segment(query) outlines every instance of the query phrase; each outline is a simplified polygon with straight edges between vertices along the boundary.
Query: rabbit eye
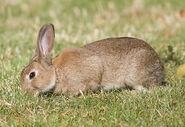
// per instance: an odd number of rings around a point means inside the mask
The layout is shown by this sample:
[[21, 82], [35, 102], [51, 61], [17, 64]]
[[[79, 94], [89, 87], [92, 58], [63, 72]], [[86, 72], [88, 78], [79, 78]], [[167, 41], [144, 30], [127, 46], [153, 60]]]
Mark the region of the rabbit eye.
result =
[[35, 77], [35, 72], [31, 72], [29, 76], [30, 80]]

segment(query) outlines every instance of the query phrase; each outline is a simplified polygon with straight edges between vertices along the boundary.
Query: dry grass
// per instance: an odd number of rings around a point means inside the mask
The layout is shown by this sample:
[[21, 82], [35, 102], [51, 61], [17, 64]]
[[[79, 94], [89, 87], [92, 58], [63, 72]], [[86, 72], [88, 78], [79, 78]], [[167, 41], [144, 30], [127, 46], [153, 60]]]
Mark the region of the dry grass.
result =
[[[174, 75], [177, 67], [185, 62], [185, 29], [184, 25], [185, 19], [185, 5], [184, 0], [158, 0], [148, 1], [140, 0], [124, 1], [118, 0], [113, 2], [108, 0], [98, 1], [99, 0], [91, 1], [82, 0], [80, 1], [71, 0], [67, 1], [63, 0], [48, 1], [50, 0], [27, 0], [23, 1], [19, 0], [4, 0], [0, 2], [0, 77], [0, 126], [184, 126], [185, 120], [185, 106], [184, 102], [185, 98], [185, 78], [176, 80]], [[21, 71], [33, 55], [36, 44], [37, 33], [41, 26], [46, 23], [54, 23], [56, 30], [55, 50], [53, 52], [53, 57], [63, 49], [74, 46], [79, 46], [101, 39], [108, 37], [125, 36], [133, 36], [147, 41], [159, 54], [163, 60], [166, 70], [166, 80], [170, 85], [166, 87], [157, 88], [146, 93], [135, 93], [127, 90], [119, 91], [94, 93], [80, 97], [66, 98], [59, 96], [43, 96], [36, 98], [29, 96], [23, 96], [20, 92], [19, 79]]]

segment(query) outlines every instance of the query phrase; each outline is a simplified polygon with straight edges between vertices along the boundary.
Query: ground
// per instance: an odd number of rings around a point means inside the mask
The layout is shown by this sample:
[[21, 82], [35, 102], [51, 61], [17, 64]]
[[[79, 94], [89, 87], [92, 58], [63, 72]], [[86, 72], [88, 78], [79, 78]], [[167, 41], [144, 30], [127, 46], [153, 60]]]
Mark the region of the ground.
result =
[[[119, 0], [115, 1], [105, 0], [79, 0], [29, 0], [0, 0], [0, 79], [0, 126], [46, 126], [50, 127], [57, 126], [131, 126], [185, 126], [185, 77], [178, 79], [174, 76], [178, 67], [185, 62], [185, 25], [185, 4], [184, 0], [135, 0], [125, 1]], [[20, 90], [20, 75], [21, 71], [28, 63], [33, 56], [36, 45], [37, 34], [41, 26], [46, 23], [54, 23], [56, 32], [55, 47], [52, 56], [56, 56], [61, 50], [71, 47], [77, 47], [101, 39], [109, 37], [128, 36], [136, 37], [146, 41], [157, 51], [164, 63], [166, 74], [165, 80], [169, 83], [166, 87], [160, 87], [143, 92], [138, 92], [127, 90], [116, 91], [108, 92], [102, 91], [78, 97], [66, 98], [62, 96], [50, 95], [51, 96], [43, 95], [39, 97], [23, 96]]]

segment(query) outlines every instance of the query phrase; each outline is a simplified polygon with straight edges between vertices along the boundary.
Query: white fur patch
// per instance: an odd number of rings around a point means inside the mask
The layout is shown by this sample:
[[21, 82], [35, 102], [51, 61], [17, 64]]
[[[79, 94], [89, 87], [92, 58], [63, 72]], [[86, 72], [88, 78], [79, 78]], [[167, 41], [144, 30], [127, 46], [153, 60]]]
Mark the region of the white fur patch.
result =
[[146, 90], [143, 86], [139, 85], [132, 87], [136, 90], [142, 91], [146, 91]]
[[109, 84], [107, 85], [103, 85], [103, 89], [109, 91], [113, 89], [119, 89], [123, 87], [124, 86], [119, 85]]
[[34, 97], [37, 97], [39, 95], [39, 91], [37, 91], [34, 93]]
[[42, 92], [47, 92], [53, 88], [54, 88], [56, 82], [54, 81], [56, 80], [52, 80], [50, 84], [44, 89], [43, 88]]

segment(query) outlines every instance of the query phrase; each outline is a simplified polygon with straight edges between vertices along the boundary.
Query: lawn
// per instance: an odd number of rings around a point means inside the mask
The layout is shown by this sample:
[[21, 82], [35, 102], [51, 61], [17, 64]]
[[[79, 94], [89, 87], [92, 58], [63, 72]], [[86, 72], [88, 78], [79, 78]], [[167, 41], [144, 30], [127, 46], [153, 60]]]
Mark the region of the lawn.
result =
[[[172, 126], [185, 127], [185, 76], [179, 79], [175, 78], [175, 73], [178, 67], [185, 62], [185, 4], [184, 0], [120, 0], [113, 1], [107, 0], [29, 0], [1, 0], [0, 3], [0, 126], [4, 127], [9, 126], [44, 126], [42, 127], [64, 126], [68, 127], [73, 126], [100, 126], [98, 127], [107, 126], [148, 126]], [[20, 74], [23, 68], [28, 64], [30, 59], [33, 57], [36, 44], [37, 35], [40, 28], [44, 23], [54, 23], [56, 32], [54, 49], [52, 56], [56, 56], [62, 50], [71, 47], [81, 46], [91, 42], [109, 37], [128, 36], [136, 37], [146, 41], [158, 52], [164, 63], [166, 74], [165, 80], [168, 82], [168, 86], [151, 89], [144, 93], [127, 90], [115, 91], [110, 92], [102, 91], [95, 93], [91, 93], [83, 96], [67, 98], [62, 96], [50, 95], [43, 95], [39, 97], [35, 97], [27, 95], [22, 95], [20, 87]]]

